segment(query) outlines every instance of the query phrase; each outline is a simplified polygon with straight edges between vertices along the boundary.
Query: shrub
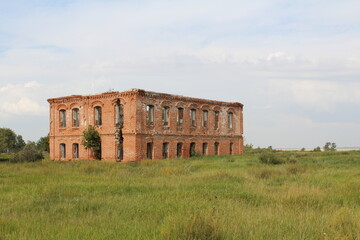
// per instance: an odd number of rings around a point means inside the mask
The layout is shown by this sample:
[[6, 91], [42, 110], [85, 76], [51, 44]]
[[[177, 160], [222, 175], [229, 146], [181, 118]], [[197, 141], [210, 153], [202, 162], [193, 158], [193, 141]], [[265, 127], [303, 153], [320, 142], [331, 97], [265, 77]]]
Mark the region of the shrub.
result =
[[251, 153], [253, 150], [253, 144], [245, 144], [243, 149], [244, 153]]
[[47, 136], [43, 137], [42, 137], [37, 141], [36, 146], [38, 149], [44, 152], [49, 152], [49, 137]]
[[336, 151], [336, 143], [332, 142], [334, 143], [328, 142], [326, 142], [323, 149], [325, 150], [323, 151]]
[[263, 152], [259, 155], [259, 159], [261, 163], [270, 164], [281, 164], [285, 162], [278, 156], [273, 152], [271, 151], [266, 151], [268, 152]]
[[36, 147], [35, 143], [31, 142], [27, 144], [26, 144], [24, 148], [17, 153], [16, 154], [14, 158], [10, 159], [10, 162], [16, 163], [27, 162], [35, 162], [44, 159], [44, 157], [42, 153]]
[[315, 152], [320, 152], [321, 150], [321, 148], [319, 146], [315, 148], [312, 150]]
[[180, 215], [175, 217], [171, 217], [165, 220], [161, 231], [161, 235], [166, 239], [182, 239], [201, 240], [205, 239], [210, 240], [219, 240], [224, 238], [219, 228], [219, 225], [215, 216], [201, 214], [199, 213], [197, 214], [193, 214], [189, 216]]
[[101, 140], [100, 135], [93, 126], [90, 125], [87, 129], [83, 131], [83, 137], [82, 145], [87, 149], [92, 149], [95, 155], [96, 159], [101, 159]]

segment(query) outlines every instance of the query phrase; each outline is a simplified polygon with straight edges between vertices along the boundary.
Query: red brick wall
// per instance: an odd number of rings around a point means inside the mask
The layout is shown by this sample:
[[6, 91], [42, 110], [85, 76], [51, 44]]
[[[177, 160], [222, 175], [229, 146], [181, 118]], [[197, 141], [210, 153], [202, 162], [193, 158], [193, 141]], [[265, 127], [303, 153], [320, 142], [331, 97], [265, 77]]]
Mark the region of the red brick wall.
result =
[[[169, 143], [169, 158], [176, 157], [176, 146], [178, 142], [183, 142], [183, 157], [189, 157], [190, 142], [196, 142], [196, 152], [202, 153], [203, 142], [208, 142], [208, 155], [214, 154], [214, 142], [219, 142], [219, 155], [229, 154], [231, 141], [233, 145], [233, 154], [241, 154], [243, 150], [243, 128], [242, 105], [238, 103], [229, 103], [191, 98], [173, 95], [148, 92], [141, 90], [134, 90], [125, 92], [116, 92], [87, 96], [73, 96], [48, 100], [50, 104], [50, 159], [55, 160], [60, 160], [60, 143], [66, 144], [67, 152], [65, 160], [72, 160], [72, 143], [79, 143], [79, 160], [94, 159], [90, 150], [86, 150], [81, 144], [83, 131], [90, 125], [94, 125], [94, 107], [102, 106], [102, 126], [96, 127], [101, 136], [102, 144], [102, 160], [116, 161], [115, 119], [115, 103], [118, 98], [124, 107], [124, 126], [122, 130], [124, 139], [124, 161], [136, 161], [146, 158], [146, 147], [148, 142], [153, 142], [153, 159], [162, 159], [162, 150], [164, 141]], [[146, 124], [146, 105], [154, 105], [154, 126]], [[72, 108], [79, 108], [80, 127], [72, 127]], [[169, 126], [162, 126], [162, 109], [165, 105], [169, 107]], [[182, 129], [177, 126], [177, 107], [185, 108]], [[66, 128], [60, 128], [59, 110], [66, 109]], [[196, 127], [190, 127], [190, 108], [196, 109]], [[202, 124], [202, 110], [208, 110], [208, 127], [204, 128]], [[214, 110], [220, 111], [219, 129], [214, 129]], [[233, 129], [228, 128], [228, 111], [233, 112]]]

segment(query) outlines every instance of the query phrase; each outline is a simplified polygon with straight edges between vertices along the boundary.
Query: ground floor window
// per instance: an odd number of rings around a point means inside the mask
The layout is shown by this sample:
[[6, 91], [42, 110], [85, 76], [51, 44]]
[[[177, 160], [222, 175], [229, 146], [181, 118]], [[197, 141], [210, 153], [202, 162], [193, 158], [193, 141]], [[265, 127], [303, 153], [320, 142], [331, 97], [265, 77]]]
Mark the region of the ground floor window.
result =
[[190, 153], [189, 151], [190, 155], [189, 153], [190, 157], [191, 157], [195, 156], [196, 150], [195, 149], [196, 145], [195, 142], [191, 142], [193, 143], [190, 143]]
[[168, 158], [168, 152], [169, 148], [168, 150], [169, 144], [170, 143], [163, 143], [163, 157], [164, 159]]
[[79, 144], [75, 143], [72, 145], [73, 150], [72, 148], [73, 152], [73, 159], [78, 159], [79, 157]]
[[117, 160], [119, 161], [123, 160], [123, 154], [124, 156], [123, 148], [123, 144], [124, 143], [121, 142], [117, 143]]
[[230, 150], [229, 148], [230, 152], [230, 155], [234, 154], [233, 153], [233, 143], [230, 143]]
[[214, 144], [214, 154], [217, 155], [219, 154], [219, 144], [220, 143], [216, 142]]
[[182, 148], [183, 144], [181, 143], [177, 143], [177, 157], [182, 157]]
[[203, 155], [207, 155], [208, 153], [208, 143], [203, 143]]
[[61, 159], [65, 159], [66, 157], [66, 145], [64, 144], [60, 144], [60, 155]]
[[146, 154], [147, 159], [152, 159], [153, 145], [153, 143], [147, 143], [147, 156]]

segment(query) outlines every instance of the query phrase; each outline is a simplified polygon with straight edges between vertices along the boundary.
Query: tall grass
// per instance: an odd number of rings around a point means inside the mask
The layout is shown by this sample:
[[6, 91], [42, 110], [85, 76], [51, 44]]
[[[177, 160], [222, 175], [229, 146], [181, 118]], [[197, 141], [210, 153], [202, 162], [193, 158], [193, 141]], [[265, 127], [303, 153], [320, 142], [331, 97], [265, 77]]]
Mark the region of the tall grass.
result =
[[198, 157], [194, 159], [147, 160], [134, 163], [112, 163], [95, 161], [57, 162], [45, 161], [33, 163], [12, 164], [4, 161], [0, 163], [0, 239], [188, 239], [360, 239], [360, 151], [343, 153], [281, 152], [274, 153], [281, 159], [292, 159], [281, 165], [270, 165], [261, 163], [258, 159], [259, 154], [245, 154], [241, 156], [220, 156]]

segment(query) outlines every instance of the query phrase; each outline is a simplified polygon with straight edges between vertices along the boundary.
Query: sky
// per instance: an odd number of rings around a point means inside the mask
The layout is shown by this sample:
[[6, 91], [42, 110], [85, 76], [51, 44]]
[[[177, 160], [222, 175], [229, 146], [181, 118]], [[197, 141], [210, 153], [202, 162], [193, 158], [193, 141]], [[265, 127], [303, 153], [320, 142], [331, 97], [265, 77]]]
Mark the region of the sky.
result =
[[111, 90], [122, 91], [134, 88], [223, 101], [240, 102], [244, 105], [244, 143], [262, 147], [272, 146], [276, 148], [312, 148], [323, 145], [326, 141], [335, 142], [338, 147], [360, 147], [360, 1], [356, 0], [254, 0], [250, 1], [236, 0], [184, 0], [180, 1], [150, 0], [58, 0], [0, 0], [0, 127], [8, 127], [28, 140], [35, 141], [49, 133], [49, 105], [46, 99], [76, 94], [93, 94]]

